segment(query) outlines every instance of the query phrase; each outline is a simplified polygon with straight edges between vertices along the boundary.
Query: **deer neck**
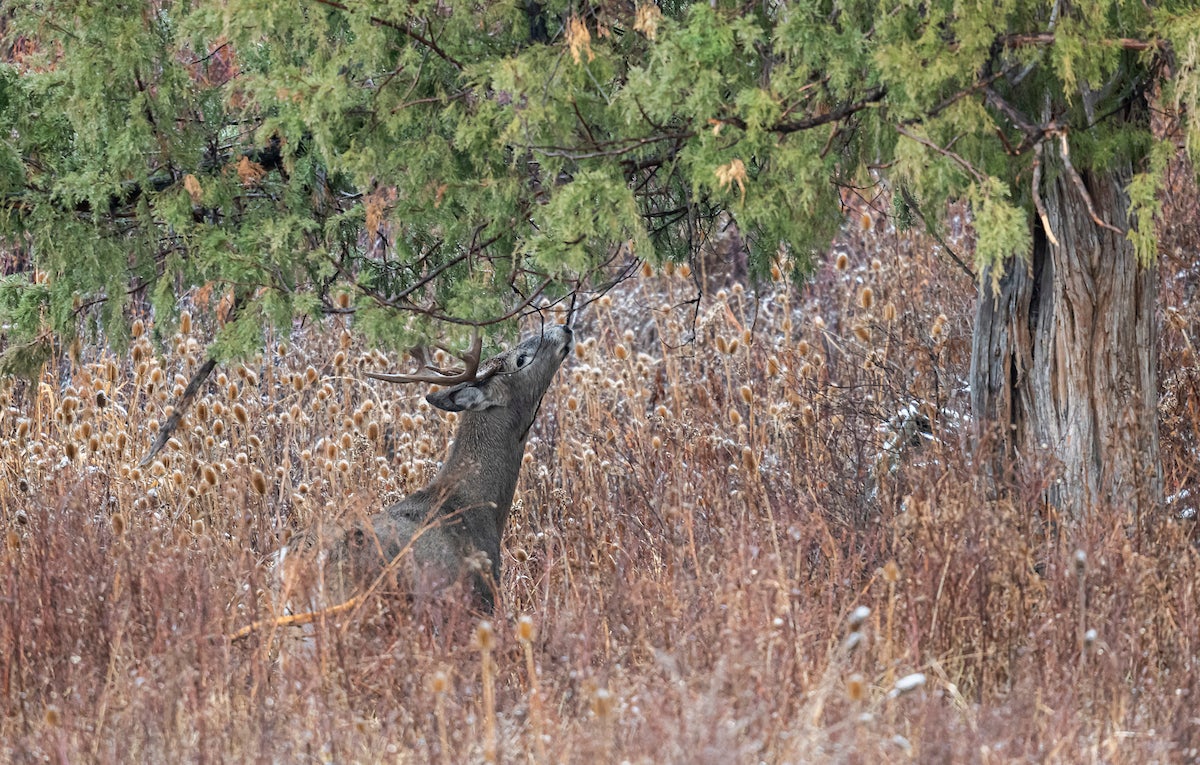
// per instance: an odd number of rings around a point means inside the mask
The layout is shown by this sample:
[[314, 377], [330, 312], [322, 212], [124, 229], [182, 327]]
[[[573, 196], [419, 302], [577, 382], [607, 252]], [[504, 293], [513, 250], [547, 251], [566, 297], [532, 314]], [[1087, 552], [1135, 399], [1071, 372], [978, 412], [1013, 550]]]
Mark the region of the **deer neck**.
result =
[[528, 428], [511, 416], [507, 408], [475, 412], [464, 412], [448, 456], [430, 488], [456, 498], [455, 505], [468, 514], [476, 507], [484, 512], [495, 515], [497, 526], [502, 526], [511, 507], [521, 465]]

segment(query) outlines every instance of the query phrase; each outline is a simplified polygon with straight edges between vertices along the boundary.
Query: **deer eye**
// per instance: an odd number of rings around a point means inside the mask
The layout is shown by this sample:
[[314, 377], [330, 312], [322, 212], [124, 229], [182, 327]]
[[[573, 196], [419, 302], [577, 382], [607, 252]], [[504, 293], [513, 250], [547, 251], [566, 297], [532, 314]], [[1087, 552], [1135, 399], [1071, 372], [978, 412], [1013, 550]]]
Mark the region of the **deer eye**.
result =
[[517, 368], [519, 369], [524, 367], [531, 360], [530, 354], [523, 352], [518, 355], [517, 360]]

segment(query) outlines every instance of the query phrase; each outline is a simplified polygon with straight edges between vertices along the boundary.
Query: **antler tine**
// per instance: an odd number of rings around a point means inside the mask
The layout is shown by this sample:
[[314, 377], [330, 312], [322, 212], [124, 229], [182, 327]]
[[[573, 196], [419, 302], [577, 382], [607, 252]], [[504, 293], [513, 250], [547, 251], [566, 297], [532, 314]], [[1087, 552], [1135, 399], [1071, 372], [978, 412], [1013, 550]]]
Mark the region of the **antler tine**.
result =
[[482, 347], [482, 336], [476, 331], [473, 335], [472, 343], [469, 349], [460, 356], [465, 366], [461, 371], [449, 372], [436, 368], [429, 362], [427, 351], [424, 347], [419, 347], [410, 352], [421, 364], [426, 371], [409, 374], [392, 374], [365, 372], [368, 377], [392, 383], [411, 383], [416, 382], [443, 385], [452, 385], [476, 380], [480, 363]]

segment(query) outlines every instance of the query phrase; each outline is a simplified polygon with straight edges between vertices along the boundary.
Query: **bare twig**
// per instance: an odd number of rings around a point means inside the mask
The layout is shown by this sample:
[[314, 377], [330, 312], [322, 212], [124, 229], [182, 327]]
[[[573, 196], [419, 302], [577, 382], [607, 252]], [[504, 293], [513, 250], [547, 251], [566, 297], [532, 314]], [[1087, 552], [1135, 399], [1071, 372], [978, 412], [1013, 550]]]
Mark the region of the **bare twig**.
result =
[[[459, 70], [463, 69], [463, 64], [444, 50], [430, 37], [423, 36], [406, 24], [393, 21], [370, 15], [369, 20], [372, 24], [396, 30], [415, 41], [420, 43], [430, 50], [436, 55]], [[348, 6], [336, 0], [313, 0], [320, 4], [350, 13], [356, 12]]]
[[1059, 243], [1051, 227], [1045, 207], [1041, 197], [1040, 189], [1042, 170], [1041, 162], [1043, 150], [1043, 141], [1038, 141], [1034, 146], [1035, 153], [1032, 171], [1032, 197], [1034, 205], [1041, 222], [1048, 241], [1054, 246], [1058, 247]]
[[[1027, 146], [1029, 142], [1035, 142], [1050, 129], [1052, 129], [1053, 125], [1044, 127], [1036, 125], [989, 86], [985, 92], [986, 102], [1004, 114], [1024, 135], [1026, 140], [1022, 142], [1022, 147]], [[1018, 147], [1017, 154], [1023, 149]]]
[[953, 248], [929, 225], [916, 200], [907, 188], [901, 187], [901, 195], [906, 206], [918, 216], [926, 225], [926, 229], [941, 246], [951, 259], [973, 282], [977, 280], [976, 274]]
[[979, 181], [982, 183], [986, 182], [986, 176], [976, 169], [964, 158], [960, 155], [946, 148], [942, 147], [928, 139], [914, 134], [907, 130], [901, 125], [897, 125], [896, 128], [899, 133], [936, 152], [953, 160], [961, 166]]
[[626, 139], [619, 141], [596, 142], [592, 140], [592, 145], [596, 146], [598, 150], [583, 152], [575, 151], [569, 147], [541, 146], [534, 145], [523, 147], [545, 156], [566, 158], [573, 160], [581, 160], [605, 157], [619, 157], [634, 151], [644, 146], [665, 141], [678, 140], [686, 140], [696, 135], [692, 130], [674, 133], [654, 135], [637, 139]]
[[1125, 236], [1125, 232], [1100, 218], [1096, 211], [1092, 200], [1081, 177], [1071, 163], [1069, 153], [1069, 145], [1066, 130], [1057, 131], [1060, 139], [1061, 155], [1066, 169], [1083, 200], [1091, 218], [1096, 225], [1109, 230], [1121, 236]]
[[[1032, 34], [1013, 34], [1000, 36], [999, 41], [1006, 47], [1048, 46], [1056, 43], [1056, 35], [1052, 32]], [[1101, 45], [1120, 48], [1125, 50], [1138, 51], [1161, 49], [1165, 43], [1157, 40], [1149, 41], [1127, 38], [1112, 38], [1096, 41]]]
[[860, 100], [843, 105], [826, 113], [799, 120], [779, 123], [770, 128], [768, 132], [781, 133], [789, 133], [802, 131], [833, 122], [840, 121], [857, 112], [872, 107], [877, 103], [883, 100], [887, 93], [887, 87], [880, 85], [869, 90]]
[[964, 98], [984, 89], [991, 91], [990, 86], [997, 80], [1005, 76], [1017, 67], [1013, 66], [995, 73], [949, 96], [934, 106], [927, 112], [917, 117], [910, 118], [902, 121], [902, 125], [916, 124], [933, 117]]
[[231, 643], [243, 639], [264, 628], [269, 627], [273, 628], [304, 625], [317, 621], [324, 617], [337, 615], [354, 609], [364, 601], [369, 593], [361, 593], [342, 603], [324, 609], [257, 620], [241, 628], [227, 637]]

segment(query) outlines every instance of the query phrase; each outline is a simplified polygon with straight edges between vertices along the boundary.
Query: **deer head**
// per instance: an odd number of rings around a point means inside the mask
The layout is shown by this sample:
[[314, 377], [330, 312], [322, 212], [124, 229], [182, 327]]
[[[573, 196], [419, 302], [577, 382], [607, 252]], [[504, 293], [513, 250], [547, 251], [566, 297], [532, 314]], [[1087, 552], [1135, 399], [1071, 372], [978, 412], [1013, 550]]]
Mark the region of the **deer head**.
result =
[[555, 325], [545, 329], [540, 335], [528, 338], [517, 346], [480, 363], [481, 339], [477, 332], [469, 349], [459, 357], [465, 362], [460, 370], [448, 370], [434, 366], [429, 360], [429, 350], [423, 346], [410, 352], [423, 366], [418, 372], [407, 374], [385, 374], [366, 372], [369, 377], [390, 382], [405, 383], [418, 382], [452, 386], [432, 392], [425, 397], [431, 405], [449, 412], [482, 412], [499, 407], [527, 409], [530, 424], [537, 407], [556, 371], [572, 347], [574, 334], [568, 326]]

